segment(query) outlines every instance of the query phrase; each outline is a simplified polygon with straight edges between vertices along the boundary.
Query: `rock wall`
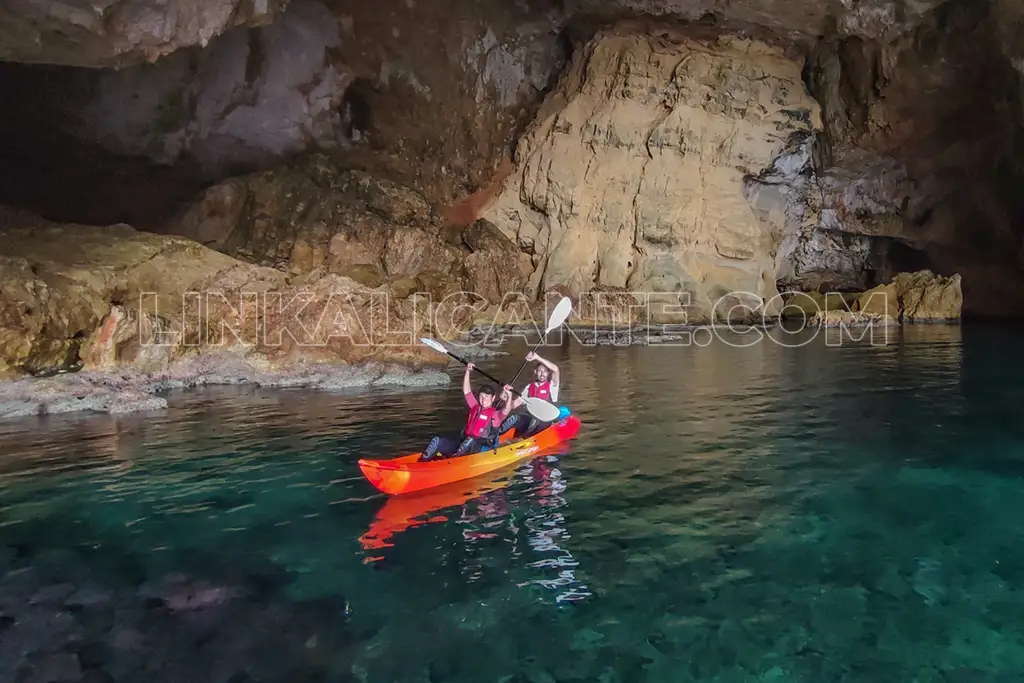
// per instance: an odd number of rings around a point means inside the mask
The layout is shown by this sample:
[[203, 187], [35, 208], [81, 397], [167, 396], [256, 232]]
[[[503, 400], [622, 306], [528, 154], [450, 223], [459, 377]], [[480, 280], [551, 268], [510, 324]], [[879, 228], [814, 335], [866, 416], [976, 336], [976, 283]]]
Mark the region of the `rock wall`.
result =
[[166, 371], [174, 361], [204, 353], [228, 352], [266, 368], [287, 368], [315, 362], [354, 363], [373, 361], [401, 363], [419, 366], [443, 365], [446, 359], [414, 342], [435, 319], [428, 312], [417, 315], [414, 302], [387, 296], [384, 288], [373, 290], [343, 276], [327, 274], [292, 280], [281, 270], [248, 264], [183, 238], [142, 233], [124, 225], [103, 227], [53, 224], [24, 213], [4, 210], [0, 216], [0, 374], [44, 374], [70, 369], [103, 370], [123, 365], [149, 372]]
[[[950, 2], [916, 17], [911, 29], [887, 42], [841, 36], [842, 26], [813, 48], [809, 60], [762, 43], [723, 36], [700, 39], [695, 27], [672, 32], [633, 22], [599, 34], [578, 52], [569, 71], [519, 146], [514, 174], [497, 201], [484, 214], [531, 254], [535, 268], [530, 284], [537, 293], [561, 286], [578, 293], [594, 286], [677, 293], [690, 321], [736, 315], [742, 297], [750, 307], [773, 300], [778, 288], [811, 291], [862, 291], [906, 270], [930, 268], [944, 274], [963, 273], [969, 313], [1024, 311], [1020, 288], [1007, 270], [1024, 259], [1018, 226], [1024, 215], [1014, 179], [1021, 177], [1020, 97], [1013, 68], [996, 40], [1001, 16], [986, 5]], [[674, 306], [675, 296], [660, 299]]]
[[277, 163], [303, 151], [333, 151], [352, 166], [405, 182], [443, 201], [486, 181], [498, 157], [507, 152], [530, 111], [563, 65], [565, 48], [556, 21], [548, 13], [525, 4], [485, 3], [461, 0], [444, 5], [390, 0], [375, 3], [293, 0], [277, 21], [261, 28], [231, 30], [212, 40], [205, 48], [184, 49], [154, 63], [117, 70], [46, 70], [49, 87], [41, 92], [31, 78], [10, 97], [22, 103], [21, 117], [27, 125], [42, 113], [71, 138], [119, 154], [144, 157], [165, 164], [192, 164], [209, 180]]
[[[3, 169], [14, 179], [2, 192], [32, 196], [31, 206], [118, 205], [87, 215], [153, 227], [198, 185], [216, 182], [184, 220], [175, 219], [160, 230], [195, 237], [236, 257], [299, 275], [319, 270], [409, 288], [470, 288], [493, 302], [528, 280], [528, 290], [652, 289], [691, 320], [734, 317], [788, 289], [861, 291], [910, 269], [963, 274], [966, 312], [1024, 311], [1024, 243], [1019, 234], [1024, 206], [1015, 191], [1023, 174], [1021, 12], [1007, 0], [734, 1], [595, 0], [427, 3], [415, 0], [296, 0], [262, 3], [117, 2], [51, 5], [26, 0], [0, 8], [0, 54], [24, 61], [121, 69], [0, 68], [1, 131], [13, 143], [29, 132], [48, 143], [53, 166], [32, 158], [32, 137]], [[160, 162], [173, 177], [119, 166], [101, 178], [82, 148]], [[395, 216], [365, 198], [366, 189], [417, 198], [412, 215]], [[66, 167], [78, 163], [78, 174], [28, 170]], [[565, 68], [571, 35], [575, 42], [571, 65]], [[516, 159], [509, 177], [500, 160]]]
[[[263, 0], [245, 3], [234, 0], [108, 0], [90, 3], [78, 0], [54, 3], [43, 0], [18, 0], [0, 7], [0, 60], [93, 67], [119, 65], [153, 59], [190, 45], [205, 45], [216, 36], [235, 25], [265, 23], [289, 4], [289, 0]], [[812, 41], [834, 23], [842, 34], [876, 38], [890, 38], [914, 27], [927, 13], [949, 0], [864, 0], [854, 3], [843, 0], [798, 0], [782, 3], [772, 0], [693, 0], [684, 4], [673, 0], [567, 0], [563, 3], [528, 0], [506, 9], [535, 8], [557, 15], [607, 21], [628, 14], [649, 15], [672, 21], [708, 18], [736, 26], [763, 27], [794, 42]], [[427, 35], [443, 24], [428, 22], [445, 15], [453, 20], [463, 18], [457, 7], [422, 7], [414, 0], [399, 4], [341, 2], [331, 3], [385, 25], [399, 39], [407, 15], [424, 21], [412, 30]], [[504, 49], [492, 53], [488, 69], [492, 75], [511, 66], [511, 51]], [[486, 52], [498, 46], [495, 35], [483, 38], [478, 46]], [[1014, 10], [1011, 0], [999, 0], [1008, 12]], [[484, 10], [501, 15], [499, 4]]]
[[[802, 86], [800, 63], [765, 43], [732, 37], [699, 39], [680, 34], [653, 35], [624, 26], [598, 35], [576, 56], [567, 75], [521, 143], [517, 155], [518, 171], [485, 216], [533, 254], [535, 269], [531, 284], [537, 293], [561, 286], [576, 294], [598, 286], [677, 294], [690, 320], [709, 319], [716, 305], [727, 311], [734, 302], [718, 300], [733, 292], [749, 292], [759, 300], [775, 298], [778, 248], [787, 232], [798, 231], [803, 217], [785, 180], [799, 175], [809, 160], [805, 151], [796, 151], [820, 125], [819, 107]], [[774, 195], [748, 202], [748, 194]]]
[[88, 67], [109, 67], [154, 60], [184, 47], [199, 45], [205, 47], [212, 38], [235, 26], [266, 24], [287, 7], [289, 0], [72, 0], [11, 0], [0, 5], [0, 60]]
[[884, 256], [871, 266], [880, 282], [900, 271], [922, 266], [947, 274], [959, 271], [964, 277], [965, 309], [973, 313], [1000, 313], [1024, 309], [1023, 294], [1008, 270], [1019, 266], [1023, 254], [1018, 226], [1024, 217], [1024, 207], [1017, 189], [1024, 174], [1019, 79], [998, 37], [1006, 34], [1008, 23], [998, 4], [950, 2], [931, 13], [913, 30], [885, 43], [833, 36], [819, 44], [809, 59], [808, 80], [823, 109], [825, 129], [817, 144], [827, 204], [821, 225], [855, 239], [881, 237], [908, 253], [920, 254], [914, 265]]
[[464, 227], [445, 225], [424, 197], [410, 188], [377, 178], [365, 172], [339, 169], [326, 155], [315, 155], [295, 164], [232, 179], [211, 188], [179, 219], [165, 229], [250, 263], [276, 268], [293, 275], [324, 273], [343, 275], [375, 288], [385, 282], [404, 294], [425, 293], [436, 303], [461, 292], [472, 292], [487, 302], [500, 303], [507, 294], [520, 291], [529, 272], [529, 260], [493, 226], [481, 221]]

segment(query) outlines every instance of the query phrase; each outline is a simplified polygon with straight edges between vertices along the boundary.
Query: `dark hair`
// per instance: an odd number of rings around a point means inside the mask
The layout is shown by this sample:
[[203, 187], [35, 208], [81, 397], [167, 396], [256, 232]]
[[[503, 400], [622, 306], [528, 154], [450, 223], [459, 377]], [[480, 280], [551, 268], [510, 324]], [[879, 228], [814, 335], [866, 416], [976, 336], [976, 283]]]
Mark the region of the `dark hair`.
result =
[[498, 393], [494, 387], [490, 385], [486, 385], [479, 388], [478, 395], [482, 395], [485, 394], [497, 397]]

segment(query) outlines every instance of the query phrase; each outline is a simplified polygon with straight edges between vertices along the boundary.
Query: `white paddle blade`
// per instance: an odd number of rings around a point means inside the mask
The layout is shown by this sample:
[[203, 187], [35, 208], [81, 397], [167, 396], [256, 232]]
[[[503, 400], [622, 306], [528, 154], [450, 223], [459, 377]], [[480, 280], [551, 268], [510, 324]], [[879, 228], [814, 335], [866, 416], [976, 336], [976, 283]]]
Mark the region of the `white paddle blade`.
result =
[[570, 297], [563, 297], [556, 306], [549, 319], [546, 331], [548, 333], [562, 325], [568, 318], [572, 310], [572, 303]]
[[527, 409], [534, 417], [543, 422], [554, 422], [560, 415], [560, 411], [555, 405], [542, 399], [535, 397], [525, 397], [525, 405]]
[[438, 342], [432, 339], [428, 338], [420, 338], [420, 341], [426, 345], [442, 353], [447, 354], [445, 347]]

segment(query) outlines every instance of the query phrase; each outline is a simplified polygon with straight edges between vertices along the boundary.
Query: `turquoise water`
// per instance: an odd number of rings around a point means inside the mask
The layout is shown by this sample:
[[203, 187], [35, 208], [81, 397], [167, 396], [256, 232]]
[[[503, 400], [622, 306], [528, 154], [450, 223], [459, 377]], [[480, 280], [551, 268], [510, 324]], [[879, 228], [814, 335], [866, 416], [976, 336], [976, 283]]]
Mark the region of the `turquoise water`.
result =
[[[574, 341], [546, 353], [564, 368], [563, 400], [583, 419], [583, 430], [574, 442], [492, 479], [457, 487], [422, 503], [388, 502], [361, 478], [355, 460], [417, 451], [436, 429], [458, 427], [463, 413], [458, 386], [405, 393], [350, 393], [222, 388], [173, 395], [169, 411], [129, 417], [69, 416], [0, 422], [0, 567], [11, 571], [0, 582], [0, 673], [28, 678], [67, 655], [97, 681], [507, 681], [934, 682], [1017, 681], [1024, 668], [1024, 429], [1018, 416], [1024, 392], [1015, 330], [931, 326], [909, 329], [885, 343], [827, 346], [821, 337], [795, 349], [766, 341], [750, 346], [584, 348]], [[521, 363], [521, 354], [480, 363], [493, 374], [510, 377]], [[74, 589], [102, 595], [91, 601], [65, 597]]]

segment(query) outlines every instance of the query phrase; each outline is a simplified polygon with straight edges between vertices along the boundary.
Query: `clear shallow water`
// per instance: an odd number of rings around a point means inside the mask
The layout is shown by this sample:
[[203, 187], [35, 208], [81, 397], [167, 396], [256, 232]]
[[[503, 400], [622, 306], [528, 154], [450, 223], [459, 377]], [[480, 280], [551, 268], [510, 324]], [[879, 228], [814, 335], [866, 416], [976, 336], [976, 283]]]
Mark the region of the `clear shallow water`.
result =
[[[36, 572], [30, 587], [18, 571], [0, 582], [0, 670], [39, 671], [3, 649], [17, 635], [22, 650], [70, 651], [102, 680], [314, 681], [877, 681], [960, 682], [1017, 680], [1024, 667], [1024, 429], [1018, 416], [1024, 389], [1014, 329], [911, 328], [882, 346], [851, 343], [829, 348], [821, 337], [797, 349], [766, 342], [747, 347], [582, 348], [575, 342], [548, 352], [564, 369], [563, 401], [582, 417], [583, 430], [570, 445], [495, 477], [411, 501], [387, 500], [360, 477], [355, 460], [417, 451], [439, 427], [458, 428], [463, 411], [457, 380], [448, 390], [365, 394], [223, 388], [175, 395], [167, 412], [125, 417], [75, 416], [0, 422], [0, 563]], [[18, 616], [15, 602], [51, 605], [49, 615], [71, 611], [77, 625], [26, 635], [24, 624], [40, 615]], [[108, 597], [85, 610], [44, 592], [62, 583], [105, 591]], [[493, 374], [511, 377], [522, 360], [520, 355], [480, 363]]]

